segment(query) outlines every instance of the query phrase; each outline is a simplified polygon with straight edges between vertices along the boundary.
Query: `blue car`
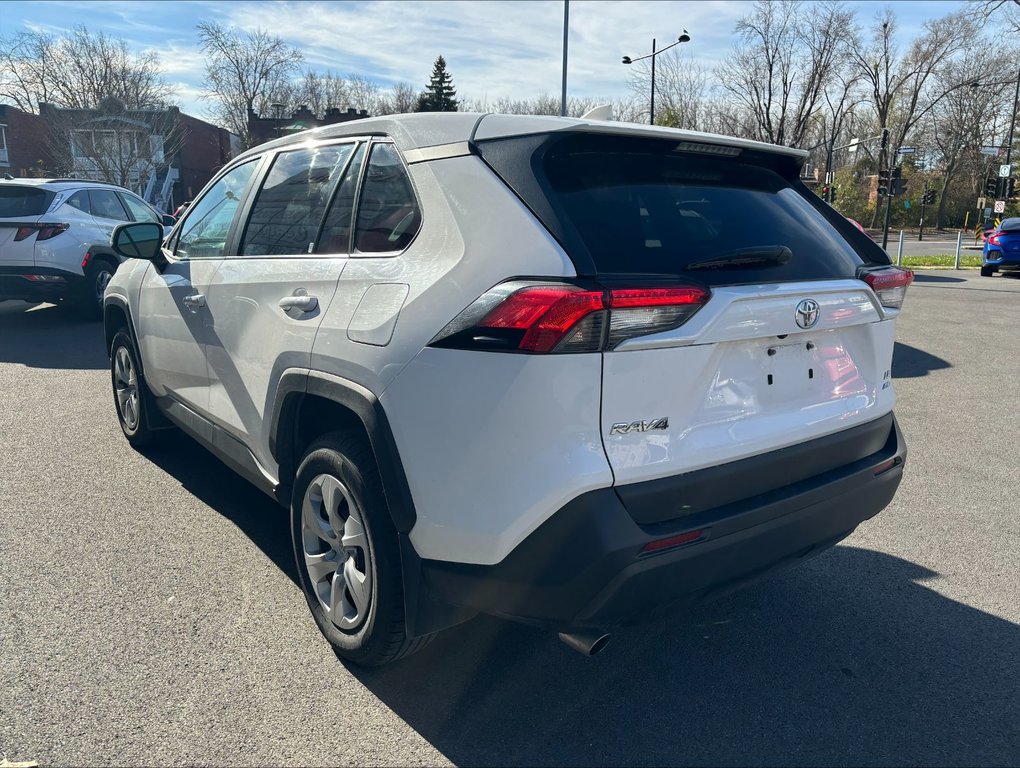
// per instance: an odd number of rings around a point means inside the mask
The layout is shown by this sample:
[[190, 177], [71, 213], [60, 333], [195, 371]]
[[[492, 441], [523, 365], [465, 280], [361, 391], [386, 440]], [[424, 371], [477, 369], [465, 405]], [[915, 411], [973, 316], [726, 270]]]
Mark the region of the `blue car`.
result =
[[981, 276], [991, 276], [997, 271], [1020, 271], [1020, 217], [1003, 219], [1000, 225], [989, 233], [986, 237], [983, 250], [981, 272]]

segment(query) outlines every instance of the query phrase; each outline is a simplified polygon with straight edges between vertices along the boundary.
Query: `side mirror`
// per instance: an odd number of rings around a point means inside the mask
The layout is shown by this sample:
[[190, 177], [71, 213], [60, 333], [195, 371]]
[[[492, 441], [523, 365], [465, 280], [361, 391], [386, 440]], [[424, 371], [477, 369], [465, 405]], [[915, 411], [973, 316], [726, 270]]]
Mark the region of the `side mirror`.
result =
[[119, 225], [114, 231], [112, 245], [114, 250], [118, 255], [128, 258], [144, 259], [157, 263], [162, 262], [162, 252], [161, 248], [164, 235], [163, 227], [159, 224], [139, 222]]
[[162, 223], [164, 227], [172, 227], [176, 224], [176, 220], [174, 216], [169, 214], [162, 214]]

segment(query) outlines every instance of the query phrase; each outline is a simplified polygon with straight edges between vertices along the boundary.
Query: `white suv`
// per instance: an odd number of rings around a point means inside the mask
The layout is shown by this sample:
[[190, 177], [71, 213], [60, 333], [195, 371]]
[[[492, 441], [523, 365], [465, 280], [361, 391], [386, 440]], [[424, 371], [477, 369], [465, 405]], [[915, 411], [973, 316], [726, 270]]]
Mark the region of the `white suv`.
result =
[[105, 324], [118, 417], [128, 441], [139, 446], [175, 424], [288, 508], [300, 581], [317, 625], [342, 656], [379, 665], [419, 647], [432, 633], [484, 612], [550, 627], [587, 654], [605, 645], [605, 628], [635, 619], [659, 604], [701, 600], [832, 545], [889, 504], [901, 479], [906, 449], [893, 415], [891, 368], [895, 321], [912, 274], [892, 267], [886, 254], [798, 181], [805, 152], [726, 137], [615, 123], [460, 113], [401, 116], [355, 121], [277, 140], [244, 153], [209, 184], [163, 243], [157, 226], [120, 226], [114, 245], [128, 257], [106, 293]]
[[172, 217], [165, 218], [146, 202], [126, 189], [102, 182], [72, 179], [29, 179], [0, 180], [0, 300], [51, 301], [71, 300], [88, 316], [101, 316], [103, 291], [121, 260], [111, 248], [111, 239], [115, 227], [124, 222], [172, 223]]

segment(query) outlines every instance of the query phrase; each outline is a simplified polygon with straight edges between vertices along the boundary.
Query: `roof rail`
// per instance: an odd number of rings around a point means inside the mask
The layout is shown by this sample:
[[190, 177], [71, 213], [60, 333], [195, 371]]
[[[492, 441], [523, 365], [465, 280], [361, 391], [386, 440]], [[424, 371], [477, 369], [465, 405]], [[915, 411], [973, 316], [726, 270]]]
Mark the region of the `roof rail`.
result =
[[74, 183], [97, 184], [115, 186], [121, 186], [113, 182], [92, 179], [76, 178], [49, 178], [51, 179], [40, 180], [46, 183]]

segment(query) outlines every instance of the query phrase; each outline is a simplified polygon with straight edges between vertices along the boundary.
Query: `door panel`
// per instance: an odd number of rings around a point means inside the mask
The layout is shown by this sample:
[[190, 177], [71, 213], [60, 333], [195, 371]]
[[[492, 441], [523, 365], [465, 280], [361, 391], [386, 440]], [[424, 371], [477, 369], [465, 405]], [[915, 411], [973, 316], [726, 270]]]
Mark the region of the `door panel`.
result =
[[[308, 367], [316, 332], [347, 260], [348, 240], [333, 237], [339, 215], [349, 229], [351, 191], [357, 178], [357, 143], [345, 142], [281, 152], [275, 158], [251, 205], [239, 239], [239, 257], [224, 259], [208, 294], [208, 307], [213, 324], [211, 341], [207, 350], [210, 379], [209, 409], [213, 419], [247, 444], [264, 468], [276, 468], [268, 449], [268, 413], [272, 407], [281, 373], [289, 367]], [[330, 253], [316, 253], [319, 243]]]
[[206, 357], [211, 325], [208, 311], [197, 297], [205, 296], [219, 262], [215, 260], [186, 260], [170, 264], [161, 272], [152, 265], [147, 269], [141, 285], [136, 324], [147, 383], [157, 397], [170, 394], [203, 413], [207, 412], [209, 380]]

